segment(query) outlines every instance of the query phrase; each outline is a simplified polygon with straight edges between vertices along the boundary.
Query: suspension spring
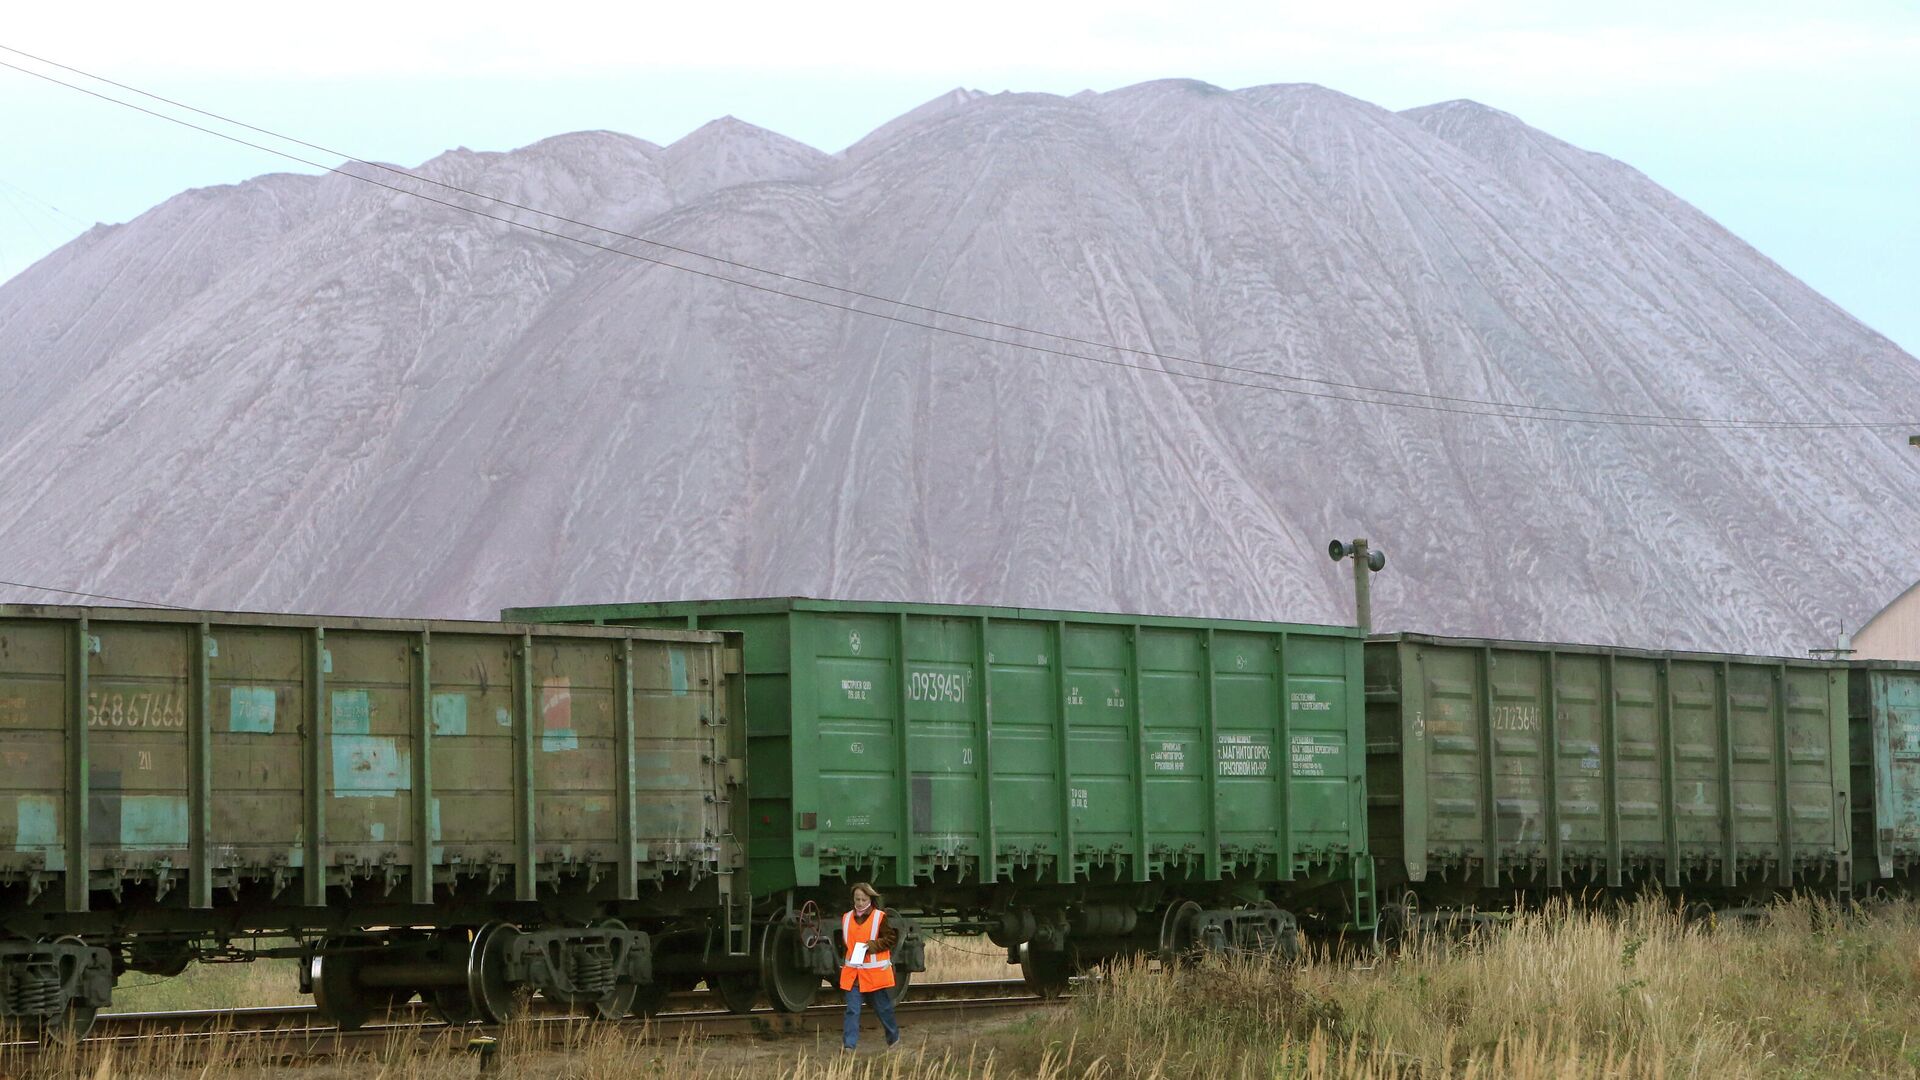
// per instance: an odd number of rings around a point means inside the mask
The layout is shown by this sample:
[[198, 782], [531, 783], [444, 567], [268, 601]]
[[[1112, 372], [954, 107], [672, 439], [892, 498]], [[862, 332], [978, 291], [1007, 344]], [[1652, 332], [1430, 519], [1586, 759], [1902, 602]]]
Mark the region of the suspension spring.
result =
[[613, 961], [606, 945], [598, 943], [576, 947], [572, 951], [572, 981], [576, 992], [594, 996], [604, 995], [614, 990], [615, 976]]
[[63, 984], [57, 965], [49, 963], [28, 963], [17, 968], [8, 988], [8, 1005], [15, 1015], [47, 1017], [58, 1014], [64, 1004]]

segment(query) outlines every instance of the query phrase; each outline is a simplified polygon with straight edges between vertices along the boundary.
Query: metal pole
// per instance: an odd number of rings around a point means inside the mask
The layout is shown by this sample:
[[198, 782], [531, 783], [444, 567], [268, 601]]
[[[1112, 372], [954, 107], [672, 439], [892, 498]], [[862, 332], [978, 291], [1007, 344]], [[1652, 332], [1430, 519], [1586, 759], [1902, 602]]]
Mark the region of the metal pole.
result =
[[1360, 538], [1352, 541], [1356, 604], [1356, 618], [1361, 637], [1365, 638], [1371, 633], [1370, 580], [1372, 572], [1369, 563], [1368, 539]]
[[1384, 567], [1384, 554], [1370, 550], [1368, 539], [1358, 538], [1349, 544], [1336, 540], [1329, 543], [1328, 553], [1335, 562], [1351, 557], [1354, 562], [1354, 570], [1357, 625], [1362, 638], [1371, 634], [1370, 576]]

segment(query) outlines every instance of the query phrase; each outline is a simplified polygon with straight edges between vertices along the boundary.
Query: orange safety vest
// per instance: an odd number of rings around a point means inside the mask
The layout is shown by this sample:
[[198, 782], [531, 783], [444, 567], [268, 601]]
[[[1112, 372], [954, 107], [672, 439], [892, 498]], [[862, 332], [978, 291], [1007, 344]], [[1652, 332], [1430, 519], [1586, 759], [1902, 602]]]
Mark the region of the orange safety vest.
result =
[[856, 963], [852, 959], [856, 944], [870, 945], [877, 940], [884, 917], [877, 905], [870, 909], [869, 917], [864, 924], [856, 920], [853, 911], [848, 911], [843, 917], [843, 936], [846, 943], [846, 950], [838, 984], [843, 991], [857, 988], [863, 993], [895, 986], [889, 951], [869, 951], [863, 961]]

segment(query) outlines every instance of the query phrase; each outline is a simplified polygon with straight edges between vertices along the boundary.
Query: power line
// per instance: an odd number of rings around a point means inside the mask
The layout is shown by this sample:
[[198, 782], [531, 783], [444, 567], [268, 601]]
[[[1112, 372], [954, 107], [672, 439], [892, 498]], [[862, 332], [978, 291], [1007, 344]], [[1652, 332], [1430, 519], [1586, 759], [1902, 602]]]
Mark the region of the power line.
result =
[[[40, 228], [26, 213], [18, 202], [4, 190], [0, 190], [0, 200], [5, 200], [6, 204], [14, 211], [14, 215], [31, 231], [44, 250], [50, 248], [50, 243]], [[0, 185], [9, 186], [4, 185], [4, 181], [0, 181]]]
[[[1421, 411], [1537, 422], [1573, 423], [1606, 426], [1716, 430], [1764, 429], [1793, 430], [1887, 429], [1912, 427], [1916, 421], [1792, 421], [1618, 412], [1451, 396], [1312, 378], [1201, 360], [1053, 333], [906, 302], [742, 263], [576, 220], [372, 162], [187, 105], [1, 44], [0, 49], [204, 116], [440, 188], [578, 226], [746, 270], [943, 317], [1101, 349], [1266, 378], [1312, 383], [1363, 392], [1400, 395], [1421, 400], [1395, 401], [1320, 392], [1129, 363], [870, 310], [679, 264], [477, 209], [296, 155], [77, 85], [38, 71], [0, 60], [1, 66], [165, 121], [327, 172], [519, 229], [709, 279], [837, 310], [987, 343], [1171, 377], [1298, 396]], [[1505, 412], [1501, 409], [1524, 409], [1570, 415], [1533, 415]], [[1460, 408], [1419, 402], [1433, 401], [1487, 408]]]
[[[83, 228], [90, 228], [90, 223], [65, 210], [51, 202], [10, 182], [4, 178], [0, 178], [0, 187], [4, 187], [25, 198], [44, 207], [53, 213]], [[6, 49], [5, 45], [0, 45], [0, 49]]]
[[[230, 117], [0, 43], [1, 50], [230, 125], [453, 192], [609, 235], [779, 279], [920, 312], [1068, 343], [1245, 374], [1372, 393], [1383, 393], [1444, 402], [1608, 417], [1686, 421], [1692, 418], [1667, 414], [1598, 410], [1457, 396], [1347, 382], [1203, 360], [1059, 333], [919, 304], [727, 258], [584, 221], [405, 170]], [[1761, 425], [1786, 423], [1781, 421], [1751, 420], [1742, 422]]]
[[129, 598], [87, 591], [67, 589], [4, 580], [0, 580], [0, 586], [4, 586], [35, 591], [48, 592], [77, 597], [107, 600], [139, 606], [176, 610], [192, 610], [181, 606], [153, 601]]
[[[1795, 421], [1696, 418], [1683, 415], [1590, 409], [1448, 395], [1340, 381], [1215, 362], [1063, 334], [914, 303], [718, 256], [559, 214], [380, 163], [214, 112], [0, 43], [1, 49], [168, 105], [293, 144], [334, 155], [357, 164], [554, 220], [759, 274], [916, 311], [1069, 343], [1256, 376], [1372, 393], [1382, 393], [1443, 402], [1613, 418], [1737, 424], [1755, 426], [1799, 426]], [[1888, 422], [1888, 426], [1906, 426], [1905, 422]]]

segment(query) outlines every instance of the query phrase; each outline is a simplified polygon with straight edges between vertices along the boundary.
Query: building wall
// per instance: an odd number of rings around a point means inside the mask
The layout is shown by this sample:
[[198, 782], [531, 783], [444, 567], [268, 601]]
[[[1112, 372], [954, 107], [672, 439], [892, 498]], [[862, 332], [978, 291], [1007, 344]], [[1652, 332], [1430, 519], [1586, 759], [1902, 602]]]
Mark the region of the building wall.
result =
[[1852, 638], [1853, 658], [1920, 661], [1920, 585], [1916, 585], [1902, 594], [1865, 624]]

